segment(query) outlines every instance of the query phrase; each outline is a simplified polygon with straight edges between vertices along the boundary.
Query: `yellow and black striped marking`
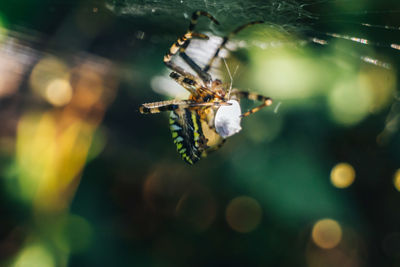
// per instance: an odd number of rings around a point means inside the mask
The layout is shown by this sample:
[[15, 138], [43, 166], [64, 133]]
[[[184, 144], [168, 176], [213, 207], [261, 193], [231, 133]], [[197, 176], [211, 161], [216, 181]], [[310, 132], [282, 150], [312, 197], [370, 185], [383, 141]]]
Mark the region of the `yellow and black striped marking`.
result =
[[196, 77], [187, 76], [189, 77], [182, 76], [179, 74], [175, 72], [171, 72], [170, 75], [170, 77], [187, 90], [193, 95], [196, 96], [198, 96], [198, 92], [197, 91], [200, 87], [199, 83], [196, 81]]
[[180, 108], [187, 108], [192, 106], [196, 104], [197, 103], [190, 100], [170, 100], [168, 101], [161, 101], [149, 103], [145, 103], [140, 106], [139, 109], [140, 113], [145, 114], [155, 113], [159, 113], [165, 111], [171, 111]]
[[206, 35], [201, 33], [197, 33], [193, 32], [199, 16], [205, 16], [212, 20], [212, 21], [218, 25], [219, 25], [219, 22], [212, 16], [208, 13], [203, 11], [197, 11], [192, 14], [192, 18], [190, 23], [189, 28], [185, 35], [177, 39], [177, 41], [172, 45], [167, 53], [164, 58], [164, 62], [167, 62], [171, 60], [171, 57], [177, 53], [180, 47], [182, 47], [180, 52], [184, 52], [184, 51], [190, 42], [190, 40], [194, 37], [202, 39], [208, 39], [210, 38]]
[[232, 94], [235, 95], [239, 98], [244, 98], [255, 101], [259, 101], [263, 103], [262, 104], [256, 107], [251, 109], [245, 113], [241, 115], [241, 117], [245, 117], [250, 115], [258, 111], [264, 107], [269, 106], [272, 104], [272, 99], [259, 94], [249, 92], [241, 91], [233, 91]]
[[201, 126], [201, 122], [199, 116], [195, 110], [185, 109], [178, 109], [171, 112], [169, 121], [173, 140], [177, 148], [178, 153], [179, 153], [184, 161], [190, 164], [194, 164], [196, 162], [200, 159], [203, 152], [206, 148], [205, 142], [206, 144], [205, 138], [203, 134]]
[[192, 15], [191, 21], [189, 27], [189, 31], [193, 31], [195, 27], [196, 23], [197, 25], [197, 21], [199, 17], [199, 16], [203, 16], [207, 17], [211, 20], [216, 24], [219, 25], [219, 22], [210, 14], [204, 11], [198, 10], [200, 11], [195, 11]]
[[203, 16], [207, 17], [211, 20], [216, 24], [219, 25], [219, 23], [213, 16], [208, 13], [204, 11], [197, 11], [192, 14], [192, 16], [188, 31], [187, 30], [186, 34], [181, 37], [172, 45], [167, 53], [164, 57], [164, 63], [165, 63], [169, 62], [172, 58], [172, 56], [176, 54], [179, 50], [179, 48], [181, 48], [181, 52], [184, 52], [186, 48], [189, 44], [191, 39], [194, 37], [202, 39], [208, 39], [210, 38], [206, 35], [201, 33], [197, 33], [193, 32], [194, 29], [197, 23], [199, 16]]

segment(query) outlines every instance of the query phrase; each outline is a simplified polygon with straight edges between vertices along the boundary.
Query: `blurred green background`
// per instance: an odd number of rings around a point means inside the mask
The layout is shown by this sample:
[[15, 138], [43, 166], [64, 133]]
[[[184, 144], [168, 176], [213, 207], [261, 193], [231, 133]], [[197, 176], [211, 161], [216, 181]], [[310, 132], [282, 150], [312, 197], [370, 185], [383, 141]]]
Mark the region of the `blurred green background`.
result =
[[[0, 175], [1, 179], [0, 264], [7, 266], [346, 266], [400, 266], [400, 144], [399, 125], [400, 7], [397, 1], [308, 1], [277, 0], [265, 1], [193, 1], [181, 0], [37, 1], [19, 0], [0, 2]], [[137, 111], [140, 104], [171, 98], [156, 92], [175, 88], [161, 59], [173, 42], [186, 31], [192, 11], [205, 10], [217, 18], [222, 25], [213, 25], [205, 17], [199, 20], [198, 31], [221, 37], [246, 22], [263, 19], [266, 23], [245, 30], [232, 40], [227, 64], [231, 70], [237, 68], [233, 86], [274, 98], [274, 105], [242, 120], [242, 132], [231, 137], [221, 149], [191, 167], [181, 160], [172, 141], [168, 127], [168, 114], [142, 115]], [[221, 65], [222, 76], [229, 82], [225, 66]], [[243, 101], [244, 110], [253, 105], [247, 101]], [[208, 55], [215, 53], [205, 46], [204, 52]]]

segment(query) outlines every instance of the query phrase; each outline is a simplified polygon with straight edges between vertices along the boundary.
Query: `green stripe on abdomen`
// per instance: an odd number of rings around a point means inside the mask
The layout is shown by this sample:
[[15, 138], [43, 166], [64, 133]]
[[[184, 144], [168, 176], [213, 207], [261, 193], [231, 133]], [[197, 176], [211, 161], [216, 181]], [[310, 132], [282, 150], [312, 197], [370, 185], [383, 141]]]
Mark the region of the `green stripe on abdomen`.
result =
[[190, 164], [194, 163], [200, 159], [201, 155], [205, 148], [202, 142], [205, 139], [202, 132], [200, 119], [196, 111], [188, 109], [178, 109], [171, 112], [170, 119], [170, 128], [172, 135], [173, 140], [177, 148], [178, 153], [179, 153], [184, 161]]

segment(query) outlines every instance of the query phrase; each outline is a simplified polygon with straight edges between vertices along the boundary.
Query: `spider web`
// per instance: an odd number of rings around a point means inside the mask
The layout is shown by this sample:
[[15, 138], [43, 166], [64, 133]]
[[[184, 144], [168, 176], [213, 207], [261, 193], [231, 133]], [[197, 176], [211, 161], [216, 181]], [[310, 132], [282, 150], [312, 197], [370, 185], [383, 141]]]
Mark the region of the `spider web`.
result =
[[[400, 27], [399, 20], [400, 9], [395, 1], [387, 1], [378, 4], [374, 1], [319, 0], [305, 0], [301, 1], [287, 0], [264, 0], [246, 1], [236, 0], [232, 1], [200, 0], [189, 1], [181, 0], [162, 1], [158, 0], [107, 0], [106, 7], [116, 14], [121, 16], [150, 18], [164, 26], [166, 21], [170, 25], [186, 25], [193, 11], [198, 10], [204, 10], [212, 14], [220, 21], [222, 25], [215, 25], [210, 22], [202, 22], [203, 29], [210, 30], [217, 36], [224, 36], [238, 26], [250, 21], [263, 20], [270, 27], [281, 33], [286, 33], [296, 36], [298, 44], [313, 43], [320, 45], [328, 45], [332, 39], [345, 40], [351, 42], [379, 48], [382, 50], [386, 49], [400, 51], [400, 42], [399, 38], [393, 40], [393, 36], [399, 36]], [[390, 67], [382, 61], [370, 58], [366, 55], [353, 55], [351, 57], [357, 57], [365, 62], [383, 67]], [[254, 44], [265, 47], [271, 46], [271, 42], [266, 44], [265, 40]], [[375, 31], [372, 35], [378, 39], [373, 41], [362, 36], [371, 36], [371, 31]], [[355, 30], [349, 33], [342, 32], [343, 28]], [[387, 33], [381, 33], [382, 28]], [[209, 43], [203, 46], [209, 47]]]
[[[166, 1], [154, 0], [109, 0], [106, 7], [119, 16], [151, 18], [162, 23], [168, 21], [170, 25], [179, 25], [179, 32], [185, 31], [192, 12], [196, 10], [204, 10], [210, 13], [220, 21], [222, 25], [215, 25], [203, 18], [199, 20], [199, 32], [206, 32], [211, 37], [209, 41], [199, 40], [193, 40], [186, 52], [201, 66], [204, 66], [212, 55], [221, 40], [221, 36], [225, 36], [236, 27], [250, 21], [264, 20], [269, 30], [264, 31], [258, 28], [257, 36], [253, 34], [251, 39], [243, 38], [235, 38], [226, 45], [227, 49], [221, 53], [221, 57], [227, 57], [230, 51], [256, 46], [265, 49], [288, 45], [297, 47], [310, 46], [316, 49], [325, 48], [328, 52], [333, 49], [341, 54], [343, 58], [348, 58], [350, 63], [357, 62], [383, 69], [393, 70], [399, 78], [398, 70], [400, 53], [400, 9], [395, 1], [380, 1], [311, 0], [295, 1], [289, 0], [251, 1], [179, 0]], [[166, 70], [165, 74], [155, 77], [152, 82], [152, 86], [155, 91], [174, 97], [186, 97], [186, 93], [169, 78]], [[400, 105], [396, 93], [393, 97], [393, 103], [388, 114], [382, 136], [390, 136], [397, 132], [400, 121], [399, 110]], [[226, 77], [224, 64], [217, 62], [210, 71], [214, 78]], [[179, 57], [175, 57], [176, 63], [189, 69]], [[322, 53], [321, 57], [327, 56]]]
[[285, 25], [289, 27], [299, 27], [298, 20], [304, 18], [311, 18], [312, 14], [301, 7], [301, 3], [291, 0], [274, 0], [266, 1], [262, 0], [248, 1], [243, 1], [237, 0], [231, 1], [221, 0], [223, 1], [209, 0], [195, 0], [191, 1], [185, 0], [173, 0], [169, 1], [151, 0], [109, 0], [106, 6], [118, 15], [137, 16], [147, 16], [151, 15], [160, 17], [165, 16], [172, 20], [175, 18], [181, 18], [182, 15], [186, 17], [190, 16], [194, 10], [204, 10], [212, 14], [227, 25], [237, 24], [238, 25], [256, 19], [262, 19], [271, 23], [275, 23], [278, 25]]

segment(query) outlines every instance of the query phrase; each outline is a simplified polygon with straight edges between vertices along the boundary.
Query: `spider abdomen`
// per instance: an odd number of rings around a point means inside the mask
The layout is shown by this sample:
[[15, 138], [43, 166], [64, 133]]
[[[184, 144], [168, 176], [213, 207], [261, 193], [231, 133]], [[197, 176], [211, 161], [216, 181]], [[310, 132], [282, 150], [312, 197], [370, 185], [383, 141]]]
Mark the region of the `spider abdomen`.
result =
[[172, 111], [170, 115], [170, 127], [172, 135], [173, 140], [177, 148], [178, 153], [179, 153], [184, 161], [190, 164], [193, 164], [198, 161], [201, 157], [206, 147], [205, 142], [205, 138], [202, 130], [201, 121], [199, 116], [195, 110], [185, 109], [177, 109]]

